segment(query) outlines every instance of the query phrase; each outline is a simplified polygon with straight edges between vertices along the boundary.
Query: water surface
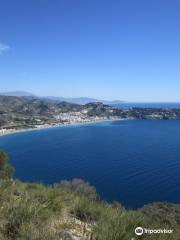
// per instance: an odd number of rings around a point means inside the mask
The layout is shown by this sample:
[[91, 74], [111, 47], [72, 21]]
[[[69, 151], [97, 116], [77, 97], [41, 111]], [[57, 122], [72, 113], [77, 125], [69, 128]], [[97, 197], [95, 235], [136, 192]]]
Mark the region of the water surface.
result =
[[16, 168], [15, 177], [24, 181], [28, 181], [50, 183], [58, 182], [64, 179], [81, 178], [93, 184], [102, 198], [108, 201], [119, 201], [127, 207], [133, 208], [140, 207], [146, 203], [157, 201], [167, 201], [180, 203], [180, 120], [174, 120], [165, 121], [159, 120], [127, 120], [125, 121], [113, 121], [75, 126], [69, 126], [30, 132], [19, 133], [14, 135], [4, 136], [0, 138], [0, 148], [4, 149], [9, 155], [11, 160], [11, 164]]
[[112, 106], [119, 108], [147, 108], [160, 109], [158, 108], [169, 109], [180, 109], [180, 103], [167, 103], [169, 102], [165, 103], [166, 102], [161, 103], [153, 102], [154, 103], [149, 102], [145, 103], [145, 102], [138, 103], [140, 102], [123, 102], [119, 104], [115, 104]]

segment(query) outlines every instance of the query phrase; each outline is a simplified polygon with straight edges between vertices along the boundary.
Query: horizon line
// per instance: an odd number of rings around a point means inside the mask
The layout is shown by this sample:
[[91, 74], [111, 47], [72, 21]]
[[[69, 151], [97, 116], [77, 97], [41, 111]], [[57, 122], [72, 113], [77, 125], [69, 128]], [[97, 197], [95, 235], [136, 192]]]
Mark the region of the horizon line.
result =
[[[35, 94], [30, 91], [22, 90], [11, 90], [9, 91], [1, 91], [0, 94], [2, 96], [1, 94], [16, 93], [24, 93], [29, 94], [29, 95], [29, 98], [31, 94], [31, 96], [43, 98], [44, 97], [53, 97], [69, 99], [87, 98], [93, 99], [99, 101], [107, 101], [111, 102], [118, 101], [124, 103], [145, 103], [143, 104], [150, 103], [158, 104], [160, 103], [164, 104], [166, 103], [171, 104], [175, 104], [180, 103], [180, 100], [176, 101], [174, 101], [168, 100], [170, 101], [164, 100], [161, 101], [157, 100], [148, 100], [150, 101], [144, 100], [124, 100], [116, 98], [114, 99], [103, 98], [87, 96], [78, 96], [74, 97], [70, 96], [71, 97], [60, 95], [48, 94], [44, 95], [40, 94]], [[23, 96], [24, 95], [20, 96], [16, 96], [19, 97], [28, 97], [28, 96]]]

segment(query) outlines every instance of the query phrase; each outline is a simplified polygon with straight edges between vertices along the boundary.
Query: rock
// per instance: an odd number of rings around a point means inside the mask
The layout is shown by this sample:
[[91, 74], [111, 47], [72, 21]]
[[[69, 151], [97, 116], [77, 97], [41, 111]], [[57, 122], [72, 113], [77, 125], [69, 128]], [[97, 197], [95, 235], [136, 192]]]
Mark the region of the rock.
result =
[[85, 240], [83, 238], [74, 236], [73, 237], [72, 233], [71, 233], [67, 231], [62, 231], [62, 233], [61, 231], [59, 235], [60, 239], [61, 240]]

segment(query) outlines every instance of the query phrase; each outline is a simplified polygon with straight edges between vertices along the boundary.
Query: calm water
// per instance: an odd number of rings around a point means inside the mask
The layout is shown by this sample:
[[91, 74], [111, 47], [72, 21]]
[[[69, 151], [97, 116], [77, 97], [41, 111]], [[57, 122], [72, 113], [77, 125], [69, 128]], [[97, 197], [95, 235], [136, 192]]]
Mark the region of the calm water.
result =
[[0, 138], [0, 148], [2, 148], [10, 155], [11, 163], [16, 167], [16, 173], [15, 177], [25, 181], [34, 181], [48, 183], [58, 182], [63, 179], [69, 179], [77, 177], [84, 179], [96, 187], [101, 197], [107, 200], [116, 200], [120, 201], [127, 207], [134, 208], [139, 207], [146, 203], [156, 201], [168, 201], [180, 203], [180, 121], [171, 121], [130, 120], [122, 121], [106, 122], [95, 124], [73, 126], [37, 131], [6, 136]]
[[118, 104], [112, 105], [119, 108], [130, 108], [134, 107], [145, 108], [161, 108], [176, 109], [180, 109], [180, 103], [163, 103], [165, 102], [161, 103], [137, 103], [131, 102], [133, 103], [129, 102], [123, 102], [120, 104]]

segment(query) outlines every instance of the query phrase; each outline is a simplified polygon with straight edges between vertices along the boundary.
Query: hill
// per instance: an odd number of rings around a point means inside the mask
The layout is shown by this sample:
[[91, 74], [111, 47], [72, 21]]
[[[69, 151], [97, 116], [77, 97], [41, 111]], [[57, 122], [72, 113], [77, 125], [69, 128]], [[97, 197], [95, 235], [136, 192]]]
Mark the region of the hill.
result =
[[58, 102], [45, 99], [41, 99], [37, 98], [6, 96], [0, 96], [0, 129], [11, 129], [15, 130], [19, 129], [34, 128], [48, 126], [58, 126], [61, 124], [79, 123], [97, 121], [101, 120], [128, 119], [180, 119], [180, 109], [166, 109], [138, 108], [122, 109], [116, 108], [100, 102], [92, 103], [88, 103], [84, 105], [77, 104], [65, 102]]
[[173, 240], [179, 240], [180, 232], [180, 205], [167, 203], [160, 203], [150, 204], [138, 210], [127, 210], [119, 203], [108, 203], [100, 201], [97, 196], [93, 187], [79, 179], [74, 179], [72, 182], [64, 181], [53, 186], [46, 186], [41, 184], [29, 183], [23, 183], [19, 181], [5, 180], [0, 180], [0, 239], [5, 240], [95, 240], [121, 240], [138, 239], [134, 232], [136, 227], [140, 226], [144, 228], [153, 229], [164, 229], [173, 230], [173, 234], [145, 234], [139, 239]]
[[31, 93], [24, 91], [16, 91], [12, 92], [4, 92], [0, 93], [0, 96], [7, 96], [22, 97], [34, 97], [35, 95]]
[[29, 98], [8, 96], [0, 96], [0, 127], [19, 128], [29, 128], [37, 124], [44, 124], [52, 122], [55, 118], [54, 116], [58, 114], [70, 111], [79, 111], [81, 108], [81, 106], [73, 104], [65, 103], [66, 102], [55, 103], [48, 101], [34, 98], [30, 99]]
[[86, 97], [68, 98], [63, 97], [51, 96], [38, 96], [34, 94], [24, 91], [15, 91], [13, 92], [4, 92], [0, 93], [0, 96], [9, 96], [20, 97], [37, 98], [44, 100], [49, 100], [57, 102], [65, 102], [78, 104], [82, 105], [93, 102], [101, 102], [105, 104], [119, 104], [123, 102], [119, 100], [107, 101], [109, 100], [100, 99], [102, 100]]
[[0, 128], [9, 128], [18, 129], [31, 128], [47, 124], [52, 125], [57, 125], [65, 123], [80, 122], [85, 122], [92, 121], [100, 119], [105, 119], [114, 116], [114, 110], [110, 106], [99, 103], [90, 103], [83, 105], [64, 102], [59, 102], [51, 101], [46, 99], [32, 98], [23, 97], [5, 96], [0, 96]]

